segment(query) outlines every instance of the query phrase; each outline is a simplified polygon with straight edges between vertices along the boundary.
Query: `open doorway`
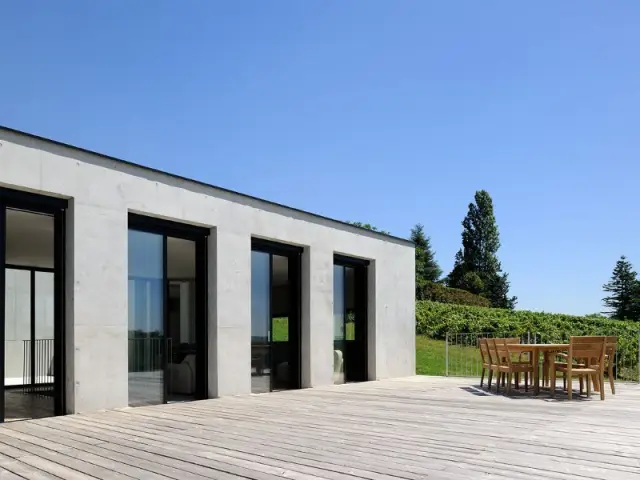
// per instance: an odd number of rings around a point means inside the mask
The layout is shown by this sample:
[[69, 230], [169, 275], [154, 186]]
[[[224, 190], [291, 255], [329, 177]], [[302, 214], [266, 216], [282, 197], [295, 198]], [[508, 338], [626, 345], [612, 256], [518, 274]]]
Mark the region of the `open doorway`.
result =
[[2, 350], [1, 360], [4, 373], [4, 394], [1, 400], [2, 421], [9, 421], [47, 417], [64, 413], [63, 373], [64, 369], [64, 339], [63, 238], [64, 202], [24, 193], [2, 190], [0, 194], [0, 227], [2, 232], [1, 253], [3, 272], [0, 284], [2, 292], [1, 318]]
[[368, 377], [367, 366], [367, 276], [368, 262], [336, 255], [334, 259], [334, 346], [333, 359], [334, 383], [338, 384], [348, 382], [366, 381]]

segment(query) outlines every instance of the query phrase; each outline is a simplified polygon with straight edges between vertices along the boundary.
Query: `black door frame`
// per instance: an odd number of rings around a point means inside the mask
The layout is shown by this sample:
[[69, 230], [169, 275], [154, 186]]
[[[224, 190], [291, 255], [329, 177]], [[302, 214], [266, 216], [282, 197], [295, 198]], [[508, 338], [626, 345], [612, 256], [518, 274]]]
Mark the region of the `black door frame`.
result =
[[[6, 209], [12, 209], [53, 216], [54, 221], [54, 301], [54, 415], [62, 415], [66, 414], [65, 375], [66, 365], [65, 352], [65, 218], [68, 205], [68, 200], [0, 187], [0, 369], [4, 379], [5, 363], [5, 335], [6, 321], [5, 314], [6, 292], [6, 229]], [[3, 379], [3, 389], [0, 398], [0, 423], [5, 421], [5, 404], [4, 383]]]
[[195, 263], [196, 267], [195, 290], [195, 303], [196, 329], [196, 384], [194, 400], [208, 399], [208, 238], [210, 234], [210, 229], [137, 214], [129, 213], [128, 218], [128, 229], [160, 235], [163, 239], [163, 279], [164, 283], [163, 308], [163, 324], [165, 340], [164, 344], [163, 381], [163, 403], [167, 403], [169, 399], [168, 391], [170, 354], [167, 336], [170, 331], [169, 318], [169, 293], [170, 283], [167, 277], [167, 238], [169, 237], [192, 241], [195, 243]]
[[[347, 306], [346, 298], [347, 294], [346, 273], [344, 269], [343, 294], [345, 299], [343, 317], [345, 337], [344, 372], [345, 382], [359, 382], [368, 380], [368, 314], [368, 274], [369, 260], [361, 259], [335, 254], [334, 259], [334, 265], [353, 269], [354, 273], [355, 292], [354, 305], [356, 322], [355, 329], [355, 339], [352, 347], [357, 351], [352, 355], [346, 353], [349, 346], [346, 340]], [[358, 364], [350, 365], [346, 360], [356, 357]], [[362, 319], [358, 324], [357, 319]]]
[[[302, 247], [295, 246], [258, 238], [252, 238], [251, 250], [269, 254], [269, 288], [270, 296], [273, 295], [272, 283], [273, 273], [273, 255], [286, 257], [288, 261], [289, 305], [288, 329], [289, 347], [294, 349], [289, 352], [289, 357], [293, 360], [289, 366], [289, 389], [301, 389], [301, 267]], [[270, 350], [273, 339], [273, 318], [275, 313], [272, 306], [274, 302], [270, 299], [269, 348]], [[270, 364], [270, 391], [273, 391], [273, 377], [276, 372], [274, 366]]]

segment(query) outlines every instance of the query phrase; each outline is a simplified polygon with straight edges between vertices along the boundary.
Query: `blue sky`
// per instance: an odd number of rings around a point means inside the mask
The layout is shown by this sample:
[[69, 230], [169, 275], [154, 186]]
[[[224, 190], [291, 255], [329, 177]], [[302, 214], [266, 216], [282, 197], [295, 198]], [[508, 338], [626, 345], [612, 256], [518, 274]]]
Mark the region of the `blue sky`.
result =
[[2, 8], [0, 83], [0, 124], [41, 135], [336, 218], [366, 222], [405, 237], [414, 223], [424, 223], [444, 270], [449, 271], [460, 244], [461, 221], [476, 189], [487, 189], [493, 196], [503, 245], [499, 254], [521, 308], [581, 314], [601, 310], [602, 287], [620, 254], [626, 254], [640, 269], [640, 228], [638, 209], [640, 85], [640, 4], [636, 1], [496, 2], [363, 1], [121, 1], [7, 1]]

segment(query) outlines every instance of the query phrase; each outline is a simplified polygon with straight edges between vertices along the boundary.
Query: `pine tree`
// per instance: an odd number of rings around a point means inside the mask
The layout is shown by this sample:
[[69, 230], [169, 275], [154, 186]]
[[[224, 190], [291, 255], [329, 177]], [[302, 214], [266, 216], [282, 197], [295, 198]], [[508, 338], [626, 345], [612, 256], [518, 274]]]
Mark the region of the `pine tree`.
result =
[[615, 265], [610, 281], [603, 285], [603, 290], [611, 295], [603, 298], [603, 304], [610, 309], [607, 313], [616, 319], [640, 320], [640, 283], [637, 278], [637, 273], [633, 270], [633, 266], [623, 254]]
[[462, 237], [462, 248], [456, 255], [454, 267], [447, 279], [447, 283], [451, 287], [463, 289], [483, 296], [489, 299], [493, 307], [514, 309], [517, 299], [508, 295], [510, 285], [507, 274], [501, 271], [501, 265], [497, 257], [497, 252], [500, 246], [499, 233], [494, 213], [492, 200], [488, 192], [481, 190], [476, 192], [474, 197], [475, 203], [469, 203], [468, 212], [462, 223], [463, 228]]
[[412, 229], [410, 239], [415, 245], [415, 273], [416, 295], [416, 299], [422, 299], [425, 285], [429, 282], [435, 282], [439, 280], [443, 272], [435, 259], [435, 253], [432, 249], [430, 238], [424, 234], [424, 226], [420, 224], [416, 224]]

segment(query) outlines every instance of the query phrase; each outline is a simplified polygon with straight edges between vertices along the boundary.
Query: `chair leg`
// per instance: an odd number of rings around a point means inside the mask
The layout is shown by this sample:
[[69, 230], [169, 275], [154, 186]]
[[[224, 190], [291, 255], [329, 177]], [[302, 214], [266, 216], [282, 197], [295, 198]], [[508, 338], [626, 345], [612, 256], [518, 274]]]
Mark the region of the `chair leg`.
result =
[[567, 389], [567, 380], [565, 375], [563, 373], [563, 391], [566, 391]]
[[608, 368], [608, 373], [609, 381], [611, 389], [613, 395], [615, 395], [615, 385], [613, 373], [613, 363], [610, 361]]
[[524, 376], [525, 392], [528, 392], [529, 384], [529, 373], [525, 371]]
[[599, 379], [601, 387], [600, 390], [600, 397], [603, 402], [605, 400], [604, 385], [604, 371], [602, 368], [599, 373]]
[[489, 369], [488, 374], [488, 391], [492, 390], [491, 389], [492, 379], [493, 373], [493, 369]]
[[510, 371], [507, 376], [507, 394], [510, 394], [511, 392], [512, 385], [513, 375]]
[[496, 393], [499, 393], [501, 380], [501, 375], [502, 375], [500, 371], [498, 371], [496, 377]]
[[571, 376], [567, 376], [566, 380], [567, 384], [567, 388], [568, 400], [572, 400], [572, 378]]
[[[584, 391], [584, 376], [580, 375], [579, 378], [579, 389], [580, 395], [582, 395]], [[589, 385], [587, 385], [587, 389], [590, 390], [590, 389]], [[587, 378], [587, 383], [589, 384], [589, 380]]]
[[591, 392], [591, 379], [592, 375], [588, 375], [586, 378], [587, 390], [587, 398], [590, 398]]
[[516, 372], [515, 375], [515, 388], [518, 389], [519, 389], [519, 373]]
[[481, 377], [480, 387], [482, 388], [484, 380], [485, 373], [485, 369], [483, 366], [482, 370]]
[[505, 388], [506, 386], [507, 375], [506, 373], [502, 373], [502, 387]]
[[550, 373], [550, 385], [551, 397], [553, 398], [555, 397], [556, 383], [556, 373], [555, 366], [551, 368]]

